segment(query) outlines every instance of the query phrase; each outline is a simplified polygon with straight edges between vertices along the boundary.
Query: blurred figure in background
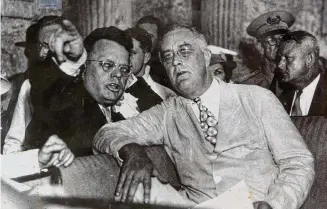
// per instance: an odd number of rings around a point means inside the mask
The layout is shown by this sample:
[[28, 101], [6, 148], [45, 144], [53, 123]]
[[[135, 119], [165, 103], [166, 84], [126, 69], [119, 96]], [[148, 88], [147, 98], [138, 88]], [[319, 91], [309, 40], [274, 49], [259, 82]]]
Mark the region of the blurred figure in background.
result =
[[289, 32], [289, 28], [294, 24], [295, 20], [293, 15], [286, 11], [273, 11], [261, 15], [252, 21], [247, 28], [247, 33], [251, 36], [255, 37], [260, 44], [263, 49], [263, 56], [257, 64], [259, 67], [259, 69], [267, 79], [269, 84], [272, 84], [271, 90], [278, 95], [280, 92], [275, 78], [274, 80], [275, 75], [276, 63], [275, 63], [277, 51], [281, 42], [282, 36]]
[[[135, 99], [139, 110], [141, 112], [148, 109], [153, 106], [157, 105], [171, 96], [174, 96], [175, 94], [172, 90], [160, 84], [153, 80], [151, 73], [154, 70], [148, 64], [151, 58], [151, 48], [152, 44], [150, 35], [146, 31], [141, 28], [130, 28], [125, 31], [126, 36], [131, 39], [133, 43], [133, 47], [132, 52], [130, 57], [131, 65], [131, 69], [133, 74], [134, 79], [124, 93], [126, 98], [129, 93]], [[136, 116], [137, 114], [140, 112], [136, 112]]]
[[135, 27], [144, 29], [146, 31], [150, 34], [152, 43], [151, 52], [151, 58], [149, 64], [151, 68], [150, 74], [154, 81], [158, 82], [160, 84], [173, 90], [174, 90], [171, 85], [166, 72], [158, 57], [158, 41], [162, 35], [162, 34], [164, 27], [160, 20], [157, 18], [153, 16], [145, 16], [140, 19], [137, 22]]

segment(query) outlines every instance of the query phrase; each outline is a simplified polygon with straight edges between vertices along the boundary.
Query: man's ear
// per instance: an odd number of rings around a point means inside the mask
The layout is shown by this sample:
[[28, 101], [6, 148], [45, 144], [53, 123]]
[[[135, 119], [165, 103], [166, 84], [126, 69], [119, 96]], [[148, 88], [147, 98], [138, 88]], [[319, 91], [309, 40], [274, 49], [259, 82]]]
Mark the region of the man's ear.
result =
[[151, 57], [151, 53], [150, 52], [146, 52], [145, 55], [144, 60], [144, 64], [146, 64], [150, 61]]
[[207, 48], [205, 48], [204, 51], [204, 56], [206, 64], [206, 67], [209, 67], [211, 59], [211, 51]]
[[306, 63], [306, 67], [309, 68], [310, 68], [314, 65], [315, 61], [315, 55], [313, 51], [309, 52], [306, 56], [306, 61], [305, 59]]

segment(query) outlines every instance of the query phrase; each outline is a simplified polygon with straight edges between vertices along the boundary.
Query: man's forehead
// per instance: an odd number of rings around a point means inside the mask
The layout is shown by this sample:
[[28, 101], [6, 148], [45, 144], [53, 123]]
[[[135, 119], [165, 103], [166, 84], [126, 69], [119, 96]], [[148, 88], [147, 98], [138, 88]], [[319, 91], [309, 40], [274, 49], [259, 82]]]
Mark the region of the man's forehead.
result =
[[283, 43], [283, 44], [281, 48], [282, 48], [282, 54], [287, 54], [292, 53], [298, 51], [299, 47], [300, 48], [298, 44], [296, 44], [296, 42], [292, 40], [293, 41], [289, 41], [285, 43]]
[[99, 39], [101, 40], [96, 41], [93, 47], [91, 52], [92, 54], [103, 55], [103, 56], [108, 55], [115, 55], [123, 57], [121, 58], [127, 57], [128, 59], [128, 51], [122, 46], [116, 42], [111, 40], [103, 39]]
[[154, 23], [142, 23], [138, 25], [140, 26], [138, 27], [145, 29], [145, 30], [148, 29], [157, 30], [157, 25]]
[[140, 43], [137, 39], [133, 38], [132, 37], [133, 46], [134, 50], [135, 48], [139, 48], [140, 47]]
[[193, 46], [194, 45], [199, 41], [197, 37], [190, 31], [185, 29], [177, 29], [166, 34], [162, 42], [162, 47], [166, 47], [171, 48], [172, 46], [189, 45]]

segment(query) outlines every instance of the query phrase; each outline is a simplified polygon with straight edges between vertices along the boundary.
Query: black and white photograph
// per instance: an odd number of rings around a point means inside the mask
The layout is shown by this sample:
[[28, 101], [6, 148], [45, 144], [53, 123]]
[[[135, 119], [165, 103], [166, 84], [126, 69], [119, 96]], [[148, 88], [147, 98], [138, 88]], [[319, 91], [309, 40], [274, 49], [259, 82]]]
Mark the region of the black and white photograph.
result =
[[1, 164], [1, 209], [90, 209], [169, 208], [212, 209], [327, 209], [327, 0], [73, 0], [1, 0]]

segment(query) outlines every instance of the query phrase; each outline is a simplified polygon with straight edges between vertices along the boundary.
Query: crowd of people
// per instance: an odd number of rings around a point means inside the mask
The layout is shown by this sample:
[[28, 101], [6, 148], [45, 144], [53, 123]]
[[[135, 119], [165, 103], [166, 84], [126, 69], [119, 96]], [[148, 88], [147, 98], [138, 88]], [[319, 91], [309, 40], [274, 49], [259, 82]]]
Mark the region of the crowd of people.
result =
[[[307, 196], [314, 180], [314, 159], [306, 144], [291, 120], [290, 116], [327, 116], [327, 83], [326, 60], [319, 55], [319, 45], [316, 38], [307, 31], [294, 31], [290, 29], [296, 19], [287, 11], [272, 11], [259, 16], [247, 27], [247, 33], [258, 41], [263, 49], [263, 57], [257, 57], [256, 63], [260, 73], [256, 74], [257, 78], [243, 84], [233, 81], [233, 69], [240, 65], [233, 51], [208, 44], [203, 34], [191, 27], [175, 24], [163, 26], [157, 18], [150, 16], [142, 17], [134, 27], [123, 30], [113, 26], [95, 29], [84, 40], [76, 28], [69, 20], [56, 16], [45, 16], [27, 30], [27, 37], [33, 37], [25, 46], [25, 53], [29, 60], [27, 75], [20, 89], [2, 151], [4, 155], [20, 155], [25, 158], [29, 155], [34, 159], [26, 163], [33, 167], [33, 172], [41, 172], [43, 168], [69, 166], [78, 157], [106, 153], [116, 158], [121, 168], [115, 195], [119, 201], [191, 207], [220, 195], [243, 179], [252, 193], [254, 209], [300, 208]], [[179, 190], [158, 180], [153, 173], [153, 163], [144, 150], [148, 145], [163, 145], [174, 164], [182, 186]], [[8, 173], [8, 179], [19, 175]]]

